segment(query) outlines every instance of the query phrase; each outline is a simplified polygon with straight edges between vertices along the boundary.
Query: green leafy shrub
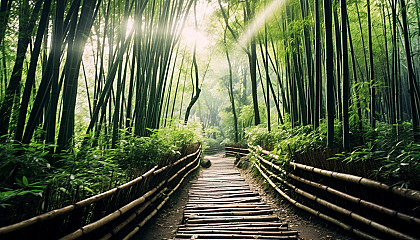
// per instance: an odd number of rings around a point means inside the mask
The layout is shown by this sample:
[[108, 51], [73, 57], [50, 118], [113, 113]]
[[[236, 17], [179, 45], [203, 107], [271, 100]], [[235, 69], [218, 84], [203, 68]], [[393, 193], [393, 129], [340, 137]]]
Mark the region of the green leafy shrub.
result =
[[[121, 131], [120, 140], [115, 149], [109, 148], [111, 136], [101, 135], [99, 139], [92, 136], [81, 136], [75, 140], [75, 146], [56, 154], [51, 154], [56, 146], [39, 143], [24, 144], [14, 141], [10, 141], [0, 145], [0, 197], [0, 210], [14, 212], [13, 208], [30, 201], [37, 206], [41, 206], [42, 210], [32, 209], [33, 213], [27, 215], [33, 215], [38, 212], [54, 209], [82, 199], [90, 195], [98, 194], [124, 182], [136, 176], [158, 164], [166, 164], [169, 159], [175, 159], [185, 152], [188, 146], [198, 142], [202, 142], [201, 127], [197, 122], [187, 124], [172, 122], [169, 127], [158, 130], [151, 130], [150, 137], [141, 137]], [[31, 199], [21, 197], [28, 194], [32, 195]]]

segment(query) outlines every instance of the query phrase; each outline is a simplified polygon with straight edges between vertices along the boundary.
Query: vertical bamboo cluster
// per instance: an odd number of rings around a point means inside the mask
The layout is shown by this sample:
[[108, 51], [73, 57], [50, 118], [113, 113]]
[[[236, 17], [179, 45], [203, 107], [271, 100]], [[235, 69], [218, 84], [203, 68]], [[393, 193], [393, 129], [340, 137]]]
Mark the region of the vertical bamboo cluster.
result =
[[[273, 9], [273, 16], [267, 19], [254, 36], [259, 53], [256, 55], [258, 97], [254, 102], [264, 100], [267, 114], [263, 120], [269, 130], [272, 124], [270, 114], [276, 109], [280, 121], [284, 115], [290, 120], [292, 126], [311, 125], [315, 128], [326, 118], [329, 147], [349, 150], [353, 146], [364, 143], [365, 139], [357, 137], [377, 128], [378, 124], [395, 124], [397, 131], [399, 124], [411, 121], [414, 139], [418, 139], [418, 120], [420, 115], [419, 77], [415, 70], [418, 66], [417, 56], [419, 39], [416, 28], [420, 18], [418, 1], [413, 1], [408, 4], [404, 1], [354, 1], [350, 2], [326, 0], [322, 2], [315, 0], [311, 3], [307, 0], [288, 0], [279, 10]], [[246, 2], [219, 1], [221, 17], [234, 40], [238, 39], [254, 19], [249, 17], [246, 7], [251, 6], [257, 19], [259, 13], [263, 13], [267, 5], [266, 1], [256, 1], [251, 5]], [[253, 41], [251, 37], [248, 49], [243, 49], [247, 56], [251, 61]], [[240, 22], [241, 13], [232, 9], [240, 9], [243, 4], [244, 8], [243, 14], [244, 22]], [[343, 131], [336, 131], [338, 121]], [[250, 72], [252, 77], [252, 62], [250, 61]], [[342, 138], [341, 145], [336, 139]], [[278, 92], [273, 91], [278, 87]]]
[[[156, 0], [133, 0], [39, 1], [30, 4], [27, 0], [15, 4], [11, 1], [1, 1], [1, 21], [7, 25], [10, 12], [19, 16], [19, 28], [15, 36], [19, 39], [15, 54], [16, 58], [2, 66], [1, 100], [0, 135], [4, 138], [11, 138], [27, 143], [36, 138], [58, 147], [51, 150], [53, 152], [69, 148], [79, 127], [78, 121], [83, 121], [87, 126], [85, 132], [94, 136], [99, 140], [101, 136], [109, 136], [110, 147], [115, 147], [120, 137], [120, 129], [127, 128], [129, 132], [142, 136], [149, 135], [148, 129], [156, 129], [160, 127], [165, 117], [172, 117], [177, 98], [173, 95], [170, 103], [174, 76], [178, 75], [175, 94], [177, 93], [184, 62], [185, 49], [181, 64], [177, 63], [181, 34], [194, 0]], [[3, 61], [12, 51], [10, 39], [5, 35], [11, 31], [10, 26], [1, 26], [0, 33]], [[198, 74], [198, 64], [194, 53], [194, 70]], [[200, 92], [197, 78], [194, 91]], [[13, 65], [13, 71], [9, 73], [8, 68]], [[30, 59], [25, 59], [29, 52]], [[103, 143], [108, 144], [106, 137]]]

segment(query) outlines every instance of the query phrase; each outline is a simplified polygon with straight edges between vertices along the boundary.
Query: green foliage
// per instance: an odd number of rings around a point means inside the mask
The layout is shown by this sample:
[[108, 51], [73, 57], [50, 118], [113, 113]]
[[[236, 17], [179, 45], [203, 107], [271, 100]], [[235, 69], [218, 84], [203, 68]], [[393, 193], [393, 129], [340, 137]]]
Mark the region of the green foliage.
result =
[[85, 196], [96, 194], [105, 191], [126, 180], [134, 174], [138, 175], [156, 165], [166, 156], [179, 156], [182, 149], [189, 145], [202, 141], [201, 126], [196, 123], [185, 124], [173, 122], [170, 126], [159, 130], [151, 130], [151, 137], [140, 137], [130, 134], [126, 131], [121, 131], [120, 142], [116, 149], [107, 148], [105, 144], [110, 141], [110, 136], [102, 135], [99, 140], [89, 136], [83, 136], [75, 141], [75, 146], [58, 154], [50, 155], [51, 149], [57, 146], [40, 143], [32, 143], [27, 145], [14, 141], [8, 141], [0, 146], [0, 195], [0, 207], [10, 207], [16, 198], [26, 194], [31, 194], [41, 198], [60, 199], [60, 206], [48, 206], [54, 208], [79, 200]]
[[[376, 167], [371, 174], [372, 177], [388, 183], [397, 184], [403, 187], [412, 187], [416, 188], [420, 183], [420, 144], [414, 142], [411, 130], [411, 124], [405, 122], [398, 125], [391, 125], [379, 122], [376, 129], [369, 128], [368, 126], [364, 126], [366, 129], [364, 136], [367, 140], [366, 143], [357, 147], [351, 152], [338, 154], [332, 159], [338, 159], [350, 164], [357, 162], [373, 162]], [[398, 129], [398, 137], [396, 134]]]
[[143, 171], [158, 164], [160, 159], [165, 156], [173, 156], [180, 155], [180, 151], [184, 147], [198, 142], [202, 143], [203, 141], [201, 134], [201, 126], [194, 122], [190, 122], [186, 125], [180, 122], [172, 122], [167, 127], [157, 130], [149, 130], [152, 134], [148, 137], [140, 137], [123, 132], [124, 139], [120, 141], [120, 146], [116, 151], [115, 160], [122, 168]]
[[[326, 132], [327, 127], [325, 121], [321, 121], [319, 128], [313, 131], [311, 126], [298, 126], [292, 129], [290, 121], [289, 121], [284, 124], [277, 127], [273, 126], [272, 132], [268, 132], [267, 128], [262, 125], [248, 128], [246, 132], [248, 142], [254, 145], [259, 145], [266, 149], [271, 149], [269, 150], [277, 149], [277, 150], [286, 148], [298, 152], [304, 152], [308, 150], [321, 149], [321, 150], [326, 148]], [[336, 121], [336, 136], [339, 136], [340, 127], [338, 127], [339, 123]], [[339, 138], [335, 138], [335, 142], [339, 143]]]
[[[411, 124], [405, 123], [393, 126], [379, 121], [376, 129], [370, 128], [367, 121], [363, 122], [363, 130], [361, 133], [356, 123], [351, 124], [351, 128], [353, 143], [353, 150], [350, 152], [341, 152], [338, 147], [338, 152], [329, 159], [327, 155], [318, 155], [319, 152], [328, 152], [326, 140], [326, 122], [322, 121], [318, 129], [312, 130], [311, 126], [299, 126], [291, 129], [290, 123], [276, 127], [270, 132], [262, 125], [254, 127], [248, 128], [246, 132], [247, 141], [252, 145], [259, 145], [279, 156], [279, 164], [284, 165], [289, 161], [293, 160], [296, 155], [305, 158], [305, 156], [313, 154], [319, 156], [325, 156], [315, 160], [319, 162], [327, 162], [331, 160], [337, 160], [343, 163], [344, 169], [348, 169], [349, 173], [353, 173], [351, 165], [356, 164], [361, 164], [367, 168], [369, 177], [391, 184], [397, 184], [403, 187], [410, 187], [415, 188], [420, 185], [420, 144], [414, 142], [411, 130]], [[340, 123], [336, 120], [335, 127], [335, 145], [339, 146], [341, 140], [340, 137], [341, 130]]]
[[27, 177], [32, 177], [30, 176], [37, 175], [43, 177], [52, 166], [46, 161], [45, 157], [48, 153], [45, 148], [48, 147], [43, 144], [35, 143], [27, 144], [23, 144], [19, 142], [15, 141], [8, 141], [0, 144], [0, 180], [1, 178], [0, 187], [1, 187], [15, 181], [15, 179], [26, 179], [27, 183]]

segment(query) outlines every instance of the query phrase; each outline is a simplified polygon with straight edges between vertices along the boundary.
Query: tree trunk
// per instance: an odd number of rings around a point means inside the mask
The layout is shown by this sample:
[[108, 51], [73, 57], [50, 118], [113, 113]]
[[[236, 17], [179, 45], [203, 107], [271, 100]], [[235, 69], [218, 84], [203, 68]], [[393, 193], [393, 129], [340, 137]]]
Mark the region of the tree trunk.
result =
[[333, 52], [332, 48], [333, 44], [332, 37], [332, 23], [331, 0], [323, 0], [324, 6], [324, 15], [325, 37], [325, 66], [326, 88], [327, 126], [327, 144], [330, 149], [334, 148], [334, 112], [335, 108], [334, 103], [334, 86], [333, 88], [334, 83], [333, 68], [334, 67], [333, 62]]
[[25, 83], [25, 86], [19, 111], [19, 115], [16, 129], [15, 138], [16, 140], [21, 141], [25, 124], [28, 106], [29, 104], [32, 88], [34, 84], [35, 80], [35, 75], [41, 48], [43, 37], [48, 24], [48, 20], [50, 9], [51, 4], [51, 0], [46, 0], [44, 3], [38, 28], [36, 38], [34, 45], [34, 48], [31, 54], [30, 64]]
[[234, 142], [237, 143], [238, 143], [239, 139], [238, 128], [238, 120], [236, 112], [234, 95], [233, 92], [233, 84], [232, 67], [229, 55], [229, 52], [226, 43], [226, 31], [225, 29], [224, 37], [224, 41], [226, 57], [228, 63], [229, 71], [229, 85], [228, 89], [229, 97], [231, 103], [232, 111], [234, 122]]
[[[418, 121], [419, 116], [419, 112], [418, 105], [419, 101], [418, 94], [418, 88], [416, 82], [413, 66], [409, 38], [409, 33], [407, 21], [407, 7], [405, 4], [405, 0], [400, 0], [401, 11], [404, 41], [404, 45], [405, 49], [407, 63], [408, 73], [409, 88], [410, 98], [411, 109], [412, 121], [414, 137], [417, 142], [420, 138], [418, 131], [419, 119]], [[416, 95], [417, 92], [417, 97]]]
[[16, 96], [20, 94], [19, 90], [22, 76], [23, 66], [24, 61], [28, 46], [31, 39], [32, 33], [36, 22], [38, 18], [38, 14], [41, 7], [43, 1], [39, 0], [36, 1], [35, 6], [32, 12], [30, 12], [29, 0], [24, 0], [21, 4], [21, 14], [19, 17], [19, 32], [16, 55], [15, 62], [12, 73], [10, 78], [9, 83], [5, 92], [5, 96], [2, 102], [1, 101], [0, 112], [2, 113], [0, 117], [0, 137], [8, 133], [11, 115], [14, 101]]
[[367, 0], [367, 9], [368, 29], [368, 38], [369, 58], [369, 71], [370, 91], [371, 94], [370, 105], [371, 127], [374, 129], [376, 126], [376, 92], [375, 85], [374, 70], [373, 59], [372, 38], [371, 15], [370, 10], [370, 0]]
[[348, 110], [349, 106], [349, 97], [350, 91], [348, 61], [348, 57], [347, 34], [347, 13], [346, 0], [340, 0], [341, 30], [341, 35], [342, 59], [341, 63], [342, 69], [342, 84], [343, 82], [342, 91], [342, 105], [343, 139], [343, 147], [346, 151], [350, 151], [349, 126], [349, 114]]
[[314, 0], [314, 13], [315, 35], [315, 93], [314, 100], [315, 98], [314, 107], [314, 116], [313, 125], [315, 130], [319, 127], [320, 111], [320, 103], [322, 100], [322, 83], [321, 79], [322, 75], [321, 60], [321, 41], [320, 30], [319, 7], [319, 0]]

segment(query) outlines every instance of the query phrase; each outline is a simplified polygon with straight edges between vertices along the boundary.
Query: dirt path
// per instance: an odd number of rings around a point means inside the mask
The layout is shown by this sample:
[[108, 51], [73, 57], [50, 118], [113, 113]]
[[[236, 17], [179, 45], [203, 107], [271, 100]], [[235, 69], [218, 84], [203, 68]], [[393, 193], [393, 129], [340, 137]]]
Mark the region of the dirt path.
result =
[[[249, 171], [239, 170], [242, 176], [253, 192], [259, 194], [265, 204], [274, 210], [274, 214], [283, 222], [287, 223], [290, 229], [299, 232], [299, 239], [339, 239], [346, 240], [353, 239], [344, 232], [310, 215], [298, 210], [286, 202], [277, 201], [274, 197], [276, 195], [269, 192], [271, 191], [266, 192]], [[189, 199], [188, 193], [194, 183], [213, 169], [217, 168], [217, 163], [208, 169], [201, 169], [200, 173], [191, 180], [186, 182], [182, 188], [178, 190], [174, 196], [162, 211], [149, 222], [140, 232], [135, 239], [174, 239], [178, 226], [182, 224], [182, 218]], [[204, 157], [214, 162], [223, 157], [222, 153]], [[220, 168], [230, 168], [225, 165]], [[230, 169], [233, 170], [233, 163]], [[233, 162], [233, 158], [229, 159]]]

